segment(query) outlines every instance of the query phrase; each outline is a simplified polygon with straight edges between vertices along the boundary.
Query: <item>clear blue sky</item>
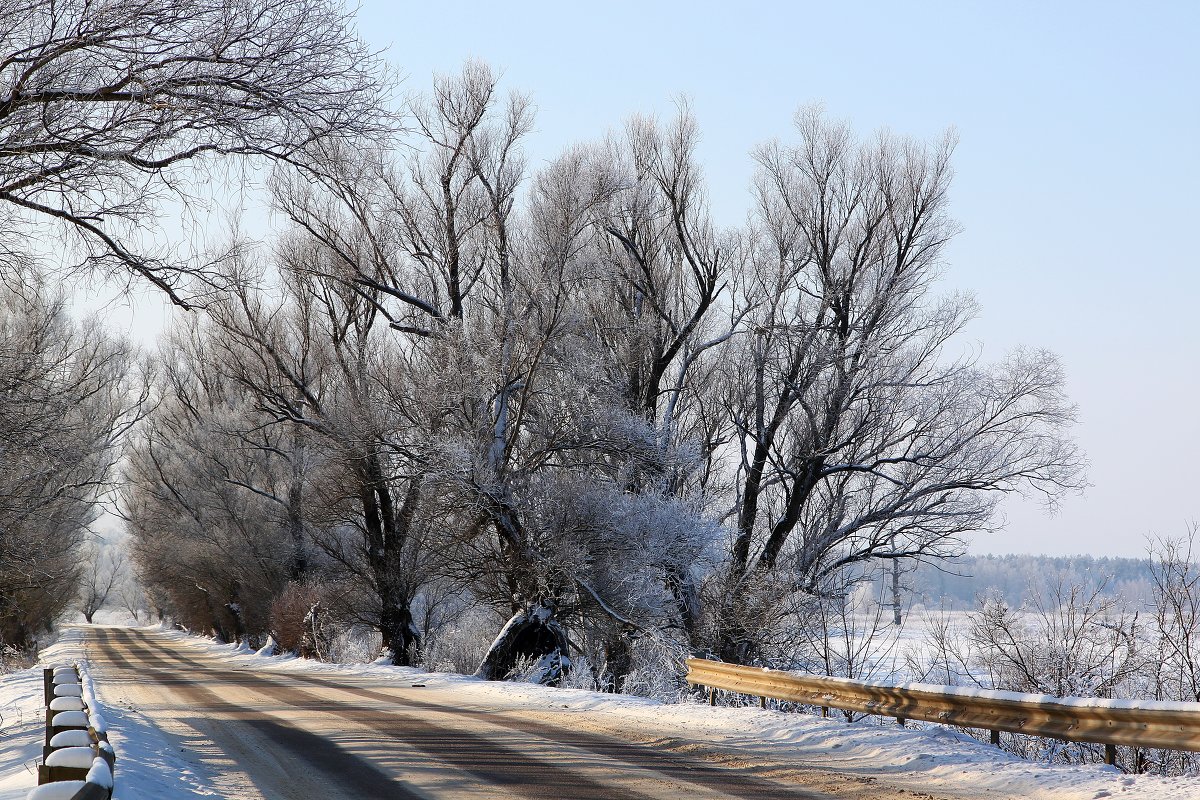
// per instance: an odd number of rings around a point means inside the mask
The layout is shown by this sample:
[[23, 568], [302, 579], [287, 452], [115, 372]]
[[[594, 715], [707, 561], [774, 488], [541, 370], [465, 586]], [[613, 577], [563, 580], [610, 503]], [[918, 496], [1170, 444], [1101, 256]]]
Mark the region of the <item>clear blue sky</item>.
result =
[[864, 134], [879, 127], [930, 137], [953, 125], [960, 134], [952, 208], [965, 230], [950, 247], [944, 287], [974, 291], [984, 311], [968, 332], [991, 358], [1018, 344], [1049, 347], [1062, 357], [1083, 421], [1078, 434], [1090, 457], [1092, 487], [1084, 498], [1070, 498], [1056, 518], [1019, 501], [1007, 503], [1008, 530], [979, 540], [976, 550], [1141, 555], [1146, 533], [1182, 534], [1188, 521], [1200, 518], [1200, 496], [1192, 468], [1200, 453], [1200, 344], [1196, 308], [1200, 298], [1200, 154], [1200, 3], [972, 3], [660, 3], [396, 3], [368, 0], [359, 8], [363, 34], [408, 75], [406, 89], [423, 90], [434, 72], [454, 72], [465, 58], [477, 56], [503, 71], [507, 87], [530, 93], [538, 109], [538, 128], [528, 147], [535, 167], [572, 142], [596, 138], [634, 112], [669, 113], [676, 94], [689, 95], [704, 132], [703, 150], [717, 218], [736, 224], [745, 213], [752, 146], [766, 138], [790, 136], [792, 114], [799, 105], [822, 101], [831, 115], [850, 119]]
[[821, 101], [831, 115], [849, 119], [864, 134], [880, 127], [927, 138], [953, 125], [960, 136], [951, 209], [965, 229], [949, 249], [944, 288], [974, 291], [984, 311], [967, 333], [993, 359], [1017, 344], [1049, 347], [1062, 357], [1083, 422], [1077, 434], [1090, 456], [1092, 489], [1050, 518], [1032, 504], [1007, 502], [1008, 530], [976, 541], [976, 551], [1142, 555], [1147, 534], [1182, 535], [1188, 521], [1200, 519], [1200, 495], [1191, 469], [1200, 448], [1200, 350], [1196, 306], [1200, 298], [1200, 199], [1200, 2], [1119, 4], [1091, 2], [801, 3], [400, 3], [364, 0], [359, 13], [362, 34], [407, 75], [405, 90], [423, 91], [435, 72], [455, 72], [466, 58], [481, 58], [503, 73], [505, 86], [532, 95], [539, 121], [526, 149], [534, 168], [573, 142], [597, 138], [635, 112], [670, 113], [675, 96], [688, 95], [701, 125], [713, 210], [720, 221], [736, 225], [746, 214], [751, 147], [767, 138], [791, 136], [791, 117], [798, 106]]

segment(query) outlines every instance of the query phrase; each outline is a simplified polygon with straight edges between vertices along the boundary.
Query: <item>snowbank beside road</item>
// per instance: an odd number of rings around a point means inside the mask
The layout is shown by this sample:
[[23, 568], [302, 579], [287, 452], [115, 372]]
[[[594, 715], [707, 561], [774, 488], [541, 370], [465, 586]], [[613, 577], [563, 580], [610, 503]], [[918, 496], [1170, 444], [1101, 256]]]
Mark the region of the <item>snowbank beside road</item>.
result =
[[[87, 655], [84, 642], [86, 626], [64, 628], [54, 645], [42, 651], [39, 666], [0, 677], [0, 800], [25, 800], [27, 793], [37, 785], [37, 764], [41, 759], [45, 725], [42, 670], [44, 666], [68, 665], [77, 662], [87, 665]], [[180, 800], [191, 797], [212, 798], [212, 793], [204, 787], [212, 782], [193, 775], [191, 765], [179, 759], [177, 745], [133, 710], [106, 706], [100, 702], [92, 706], [101, 725], [105, 725], [117, 754], [114, 800]], [[105, 689], [101, 682], [92, 683], [90, 673], [85, 683], [87, 691], [103, 697]]]
[[42, 651], [40, 666], [0, 676], [0, 800], [24, 800], [28, 792], [37, 786], [37, 764], [41, 758], [45, 732], [45, 714], [43, 678], [43, 666], [66, 666], [83, 659], [82, 643], [83, 633], [80, 629], [68, 629], [62, 633], [54, 645]]

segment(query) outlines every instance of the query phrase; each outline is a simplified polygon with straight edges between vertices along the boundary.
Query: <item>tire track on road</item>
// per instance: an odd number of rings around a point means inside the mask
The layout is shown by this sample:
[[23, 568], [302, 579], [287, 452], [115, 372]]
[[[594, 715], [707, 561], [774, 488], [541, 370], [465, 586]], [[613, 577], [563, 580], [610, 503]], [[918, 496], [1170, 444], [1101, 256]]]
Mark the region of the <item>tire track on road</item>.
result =
[[[422, 717], [402, 712], [336, 702], [252, 673], [214, 668], [138, 639], [132, 631], [114, 631], [123, 646], [142, 660], [158, 682], [168, 685], [191, 686], [190, 680], [171, 677], [179, 669], [170, 662], [203, 672], [207, 676], [257, 691], [295, 709], [329, 714], [415, 748], [459, 771], [473, 775], [487, 784], [532, 800], [560, 800], [565, 796], [581, 798], [611, 798], [615, 800], [654, 800], [654, 795], [631, 791], [596, 781], [521, 750], [496, 743], [484, 736], [460, 729], [441, 726]], [[223, 700], [210, 690], [192, 686], [205, 695], [211, 710], [240, 715], [246, 711]], [[395, 706], [394, 698], [387, 697], [386, 702]], [[268, 717], [260, 712], [254, 719]]]
[[[407, 707], [502, 727], [517, 733], [584, 750], [606, 759], [637, 769], [659, 774], [670, 781], [690, 784], [710, 793], [747, 800], [832, 800], [830, 795], [768, 781], [754, 776], [656, 750], [644, 744], [636, 744], [588, 732], [560, 727], [494, 711], [456, 708], [414, 699], [387, 692], [336, 683], [331, 680], [287, 673], [287, 679], [397, 707], [395, 711], [382, 712], [387, 716], [426, 720], [405, 715], [399, 708]], [[143, 647], [191, 668], [212, 671], [212, 667], [155, 643], [152, 637], [140, 631], [119, 631], [122, 635], [139, 640]], [[275, 699], [287, 702], [285, 697], [274, 692], [295, 692], [303, 690], [286, 689], [274, 681], [243, 671], [221, 671], [237, 681], [254, 681], [257, 688], [271, 692]], [[610, 798], [651, 796], [621, 794], [611, 785], [592, 784], [598, 793], [574, 796]], [[382, 731], [413, 745], [410, 731], [386, 731]], [[564, 783], [555, 782], [556, 790], [543, 796], [557, 800], [563, 796]], [[521, 760], [532, 758], [527, 752], [513, 750], [512, 757]], [[444, 760], [446, 753], [442, 747], [427, 751]], [[361, 721], [361, 712], [355, 712], [348, 719]], [[373, 706], [363, 710], [373, 714], [381, 713]], [[505, 764], [510, 771], [514, 763], [511, 758]], [[451, 729], [456, 736], [464, 732], [456, 728]], [[312, 695], [306, 695], [313, 700], [322, 701]]]
[[[216, 724], [244, 724], [280, 744], [295, 763], [293, 774], [297, 782], [303, 784], [306, 767], [315, 768], [332, 784], [343, 788], [352, 795], [383, 800], [422, 800], [422, 796], [409, 791], [400, 783], [365, 760], [340, 748], [332, 742], [303, 730], [280, 725], [271, 715], [246, 709], [225, 700], [211, 690], [187, 680], [163, 677], [167, 671], [132, 663], [118, 648], [105, 629], [94, 629], [99, 646], [106, 657], [137, 675], [148, 675], [193, 704], [195, 709], [222, 712], [227, 719], [209, 719]], [[313, 791], [328, 788], [319, 786], [301, 787], [298, 796], [312, 797]]]

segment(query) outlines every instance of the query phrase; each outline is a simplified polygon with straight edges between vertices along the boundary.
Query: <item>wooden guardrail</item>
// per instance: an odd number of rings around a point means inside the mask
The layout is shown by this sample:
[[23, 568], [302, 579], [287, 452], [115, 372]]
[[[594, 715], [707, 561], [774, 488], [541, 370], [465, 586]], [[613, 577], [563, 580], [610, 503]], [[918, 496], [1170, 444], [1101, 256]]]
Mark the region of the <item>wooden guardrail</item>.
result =
[[96, 712], [95, 703], [86, 674], [75, 665], [71, 667], [45, 668], [44, 673], [44, 692], [46, 711], [46, 729], [42, 763], [38, 765], [38, 787], [27, 794], [27, 800], [43, 800], [50, 798], [69, 800], [110, 800], [114, 783], [115, 753], [108, 741], [104, 722]]
[[1184, 751], [1200, 751], [1200, 703], [1144, 702], [1090, 698], [1059, 698], [1043, 695], [922, 685], [889, 686], [838, 678], [797, 674], [693, 658], [688, 660], [687, 682], [710, 689], [710, 703], [715, 702], [715, 689], [760, 697], [764, 706], [767, 698], [867, 714], [895, 717], [902, 723], [910, 719], [992, 731], [992, 744], [998, 744], [1000, 731], [1106, 745], [1105, 763], [1114, 763], [1116, 745]]

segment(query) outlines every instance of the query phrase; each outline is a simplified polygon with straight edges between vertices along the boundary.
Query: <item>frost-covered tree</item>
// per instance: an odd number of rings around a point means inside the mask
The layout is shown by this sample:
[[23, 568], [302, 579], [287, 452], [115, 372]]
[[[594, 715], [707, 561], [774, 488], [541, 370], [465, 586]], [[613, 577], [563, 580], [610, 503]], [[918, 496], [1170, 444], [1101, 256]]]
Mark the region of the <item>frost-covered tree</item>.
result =
[[50, 292], [36, 273], [25, 268], [19, 285], [0, 284], [0, 642], [23, 649], [73, 602], [80, 573], [79, 550], [89, 526], [99, 514], [99, 502], [112, 489], [113, 467], [119, 456], [121, 437], [136, 419], [142, 394], [135, 352], [130, 345], [107, 334], [94, 320], [78, 323], [69, 318], [63, 298]]
[[[721, 451], [735, 434], [719, 401], [716, 367], [722, 350], [739, 332], [743, 313], [728, 301], [744, 255], [735, 235], [718, 231], [708, 216], [707, 194], [695, 151], [700, 133], [685, 104], [674, 119], [664, 125], [650, 118], [633, 118], [621, 137], [613, 137], [591, 154], [596, 169], [602, 164], [612, 188], [592, 234], [597, 263], [594, 284], [584, 296], [596, 336], [626, 404], [651, 427], [658, 456], [629, 478], [628, 490], [649, 496], [658, 495], [666, 506], [679, 499], [713, 515], [716, 511], [705, 503], [720, 497], [730, 478], [721, 463]], [[695, 645], [700, 615], [699, 587], [705, 570], [692, 557], [695, 547], [665, 548], [646, 556], [674, 600], [674, 620], [689, 645]]]
[[123, 508], [139, 573], [150, 594], [166, 603], [164, 610], [192, 629], [211, 631], [228, 640], [264, 632], [272, 599], [303, 565], [305, 544], [294, 539], [298, 482], [304, 481], [305, 451], [285, 432], [266, 426], [253, 413], [253, 398], [223, 371], [223, 353], [214, 346], [213, 337], [203, 329], [176, 328], [161, 344], [156, 355], [153, 409], [138, 431], [124, 467]]
[[956, 230], [947, 213], [952, 139], [927, 144], [885, 135], [861, 144], [846, 126], [827, 122], [816, 112], [798, 114], [798, 145], [769, 144], [757, 150], [756, 215], [748, 242], [753, 257], [738, 301], [748, 307], [748, 331], [729, 354], [729, 414], [738, 431], [739, 460], [733, 543], [715, 636], [718, 653], [731, 660], [754, 659], [759, 624], [780, 592], [818, 592], [823, 578], [864, 560], [944, 557], [960, 552], [965, 533], [992, 528], [996, 505], [1006, 493], [1032, 490], [1052, 505], [1062, 494], [1082, 487], [1082, 456], [1068, 436], [1076, 415], [1063, 390], [1064, 376], [1055, 357], [1044, 351], [1020, 350], [993, 366], [955, 355], [951, 344], [975, 309], [968, 297], [936, 297], [932, 291], [945, 244]]
[[180, 304], [188, 304], [188, 278], [217, 279], [219, 271], [188, 253], [171, 253], [145, 243], [141, 235], [154, 224], [164, 200], [186, 201], [213, 177], [213, 166], [237, 164], [243, 158], [285, 161], [314, 140], [364, 135], [389, 127], [378, 98], [387, 85], [376, 58], [353, 34], [350, 10], [327, 0], [187, 0], [167, 4], [153, 0], [11, 0], [0, 5], [0, 217], [6, 231], [0, 250], [15, 246], [15, 233], [33, 224], [57, 226], [79, 245], [81, 266], [100, 265], [116, 274], [147, 280]]
[[430, 554], [417, 514], [422, 502], [422, 474], [413, 471], [405, 454], [404, 433], [382, 387], [390, 384], [398, 353], [380, 312], [375, 290], [352, 287], [328, 277], [329, 260], [337, 257], [326, 247], [295, 238], [280, 248], [279, 259], [284, 279], [282, 299], [273, 300], [243, 282], [209, 313], [219, 329], [226, 373], [251, 395], [262, 425], [302, 432], [324, 453], [322, 468], [306, 489], [319, 499], [310, 536], [315, 546], [356, 584], [370, 611], [364, 614], [382, 635], [382, 644], [396, 663], [407, 665], [419, 656], [420, 641], [411, 606], [431, 572], [421, 564]]
[[94, 544], [84, 548], [80, 555], [83, 563], [82, 576], [79, 594], [79, 609], [88, 623], [92, 623], [94, 616], [109, 600], [116, 588], [126, 580], [126, 568], [123, 551]]

